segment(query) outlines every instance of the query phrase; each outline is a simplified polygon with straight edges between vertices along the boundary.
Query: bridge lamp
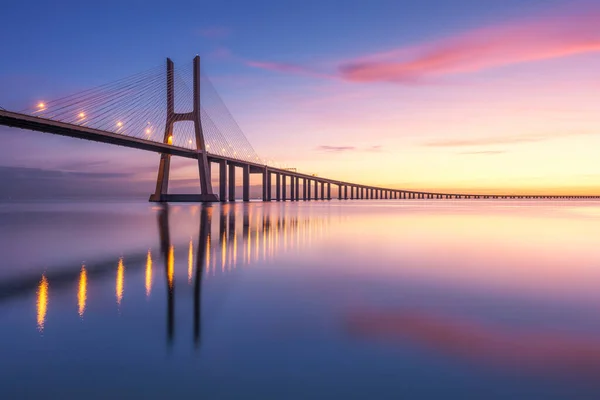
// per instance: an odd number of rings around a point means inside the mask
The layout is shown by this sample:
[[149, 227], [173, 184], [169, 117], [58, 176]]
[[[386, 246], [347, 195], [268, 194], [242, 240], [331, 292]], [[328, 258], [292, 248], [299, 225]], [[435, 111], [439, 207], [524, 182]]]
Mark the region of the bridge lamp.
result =
[[192, 140], [191, 139], [187, 142], [190, 144], [192, 144]]
[[149, 128], [148, 127], [145, 131], [145, 133], [149, 135], [151, 133], [151, 129]]
[[39, 102], [41, 103], [37, 103], [39, 104], [37, 105], [40, 110], [46, 109], [45, 108], [46, 106], [44, 102]]
[[80, 112], [78, 115], [78, 117], [82, 119], [85, 118], [86, 114], [84, 112]]
[[173, 141], [173, 135], [170, 135], [168, 138], [168, 144], [171, 145], [172, 145]]
[[124, 124], [120, 121], [118, 121], [116, 125], [117, 125], [118, 128], [121, 128], [123, 125]]

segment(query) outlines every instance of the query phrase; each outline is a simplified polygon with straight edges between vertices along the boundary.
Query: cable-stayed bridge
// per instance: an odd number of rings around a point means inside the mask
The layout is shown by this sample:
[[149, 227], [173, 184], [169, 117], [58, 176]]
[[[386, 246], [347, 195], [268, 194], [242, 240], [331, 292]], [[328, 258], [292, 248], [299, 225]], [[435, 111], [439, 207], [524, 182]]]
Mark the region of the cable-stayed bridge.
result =
[[[172, 61], [167, 59], [166, 68], [159, 67], [104, 85], [48, 102], [40, 102], [33, 107], [19, 112], [0, 110], [0, 125], [8, 126], [106, 143], [160, 153], [160, 161], [155, 192], [150, 196], [150, 201], [158, 202], [179, 201], [235, 201], [236, 174], [241, 168], [243, 201], [250, 201], [250, 174], [262, 175], [262, 201], [332, 200], [332, 185], [336, 188], [338, 199], [573, 199], [596, 198], [600, 196], [571, 196], [505, 195], [427, 192], [377, 187], [316, 176], [270, 165], [258, 155], [237, 124], [207, 76], [200, 71], [200, 57], [196, 56], [192, 64], [176, 70]], [[198, 160], [200, 194], [168, 194], [170, 162], [173, 155]], [[219, 193], [214, 193], [211, 178], [211, 167], [214, 163], [219, 167]]]

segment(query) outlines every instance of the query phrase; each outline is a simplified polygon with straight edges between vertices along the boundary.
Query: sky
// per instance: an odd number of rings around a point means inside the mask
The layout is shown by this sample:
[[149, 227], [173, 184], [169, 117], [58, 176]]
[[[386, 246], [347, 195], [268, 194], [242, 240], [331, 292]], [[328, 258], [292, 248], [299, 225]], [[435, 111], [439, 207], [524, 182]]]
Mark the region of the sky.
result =
[[[92, 2], [13, 2], [2, 6], [0, 81], [0, 108], [19, 110], [162, 65], [167, 56], [177, 63], [189, 63], [197, 53], [202, 57], [202, 66], [255, 150], [273, 163], [330, 178], [401, 189], [497, 193], [598, 194], [600, 172], [597, 151], [600, 146], [600, 30], [600, 3], [587, 0], [513, 0], [275, 1], [268, 0], [196, 2], [121, 1]], [[32, 196], [71, 193], [135, 196], [153, 191], [159, 155], [153, 153], [0, 126], [0, 177], [5, 184], [0, 196]], [[173, 159], [172, 189], [181, 191], [196, 190], [197, 173], [192, 161]]]

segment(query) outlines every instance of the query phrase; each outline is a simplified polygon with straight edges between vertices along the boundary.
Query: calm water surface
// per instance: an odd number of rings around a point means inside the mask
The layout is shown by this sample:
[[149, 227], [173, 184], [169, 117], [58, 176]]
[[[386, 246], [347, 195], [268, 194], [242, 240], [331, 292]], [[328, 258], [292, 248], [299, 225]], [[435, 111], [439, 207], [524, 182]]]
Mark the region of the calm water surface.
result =
[[254, 398], [258, 399], [357, 398], [600, 398], [600, 204], [591, 202], [487, 202], [334, 201], [290, 204], [172, 205], [166, 209], [145, 203], [68, 204], [0, 204], [0, 398], [134, 398]]

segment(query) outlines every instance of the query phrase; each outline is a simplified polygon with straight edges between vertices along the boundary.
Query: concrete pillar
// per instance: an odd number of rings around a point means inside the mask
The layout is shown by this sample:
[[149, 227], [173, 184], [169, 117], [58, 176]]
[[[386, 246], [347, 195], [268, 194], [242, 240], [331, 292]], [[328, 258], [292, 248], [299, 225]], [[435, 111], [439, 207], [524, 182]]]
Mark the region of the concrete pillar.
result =
[[303, 200], [306, 201], [307, 199], [307, 189], [308, 191], [307, 182], [307, 178], [303, 178]]
[[268, 201], [268, 193], [267, 189], [268, 183], [268, 172], [267, 168], [264, 168], [262, 172], [262, 200], [264, 201]]
[[327, 199], [330, 200], [332, 199], [331, 194], [331, 184], [329, 181], [327, 184]]
[[272, 174], [269, 170], [267, 174], [267, 200], [270, 201], [272, 200]]
[[284, 174], [283, 173], [281, 177], [282, 179], [282, 183], [281, 181], [282, 186], [281, 187], [281, 199], [284, 201], [288, 200], [287, 199], [287, 176]]
[[348, 186], [346, 185], [344, 185], [344, 199], [347, 200], [348, 198]]
[[306, 191], [307, 195], [306, 196], [308, 200], [312, 200], [311, 195], [312, 189], [311, 191], [312, 182], [309, 178], [306, 182]]
[[280, 173], [276, 173], [276, 201], [281, 201], [281, 175]]
[[325, 192], [325, 182], [321, 182], [321, 200], [325, 200], [326, 199]]
[[250, 181], [250, 166], [248, 165], [244, 165], [243, 168], [243, 201], [248, 203], [249, 199]]
[[221, 160], [220, 162], [219, 160], [219, 198], [220, 202], [226, 202], [227, 200], [227, 164], [225, 160]]
[[299, 177], [295, 177], [295, 188], [296, 200], [297, 202], [300, 198], [300, 193], [299, 189], [300, 179]]
[[236, 186], [235, 175], [235, 165], [231, 164], [229, 164], [229, 172], [228, 176], [229, 184], [229, 196], [228, 200], [231, 202], [235, 202], [235, 190]]
[[343, 196], [343, 192], [342, 185], [340, 184], [338, 184], [338, 199], [341, 200], [342, 200]]

